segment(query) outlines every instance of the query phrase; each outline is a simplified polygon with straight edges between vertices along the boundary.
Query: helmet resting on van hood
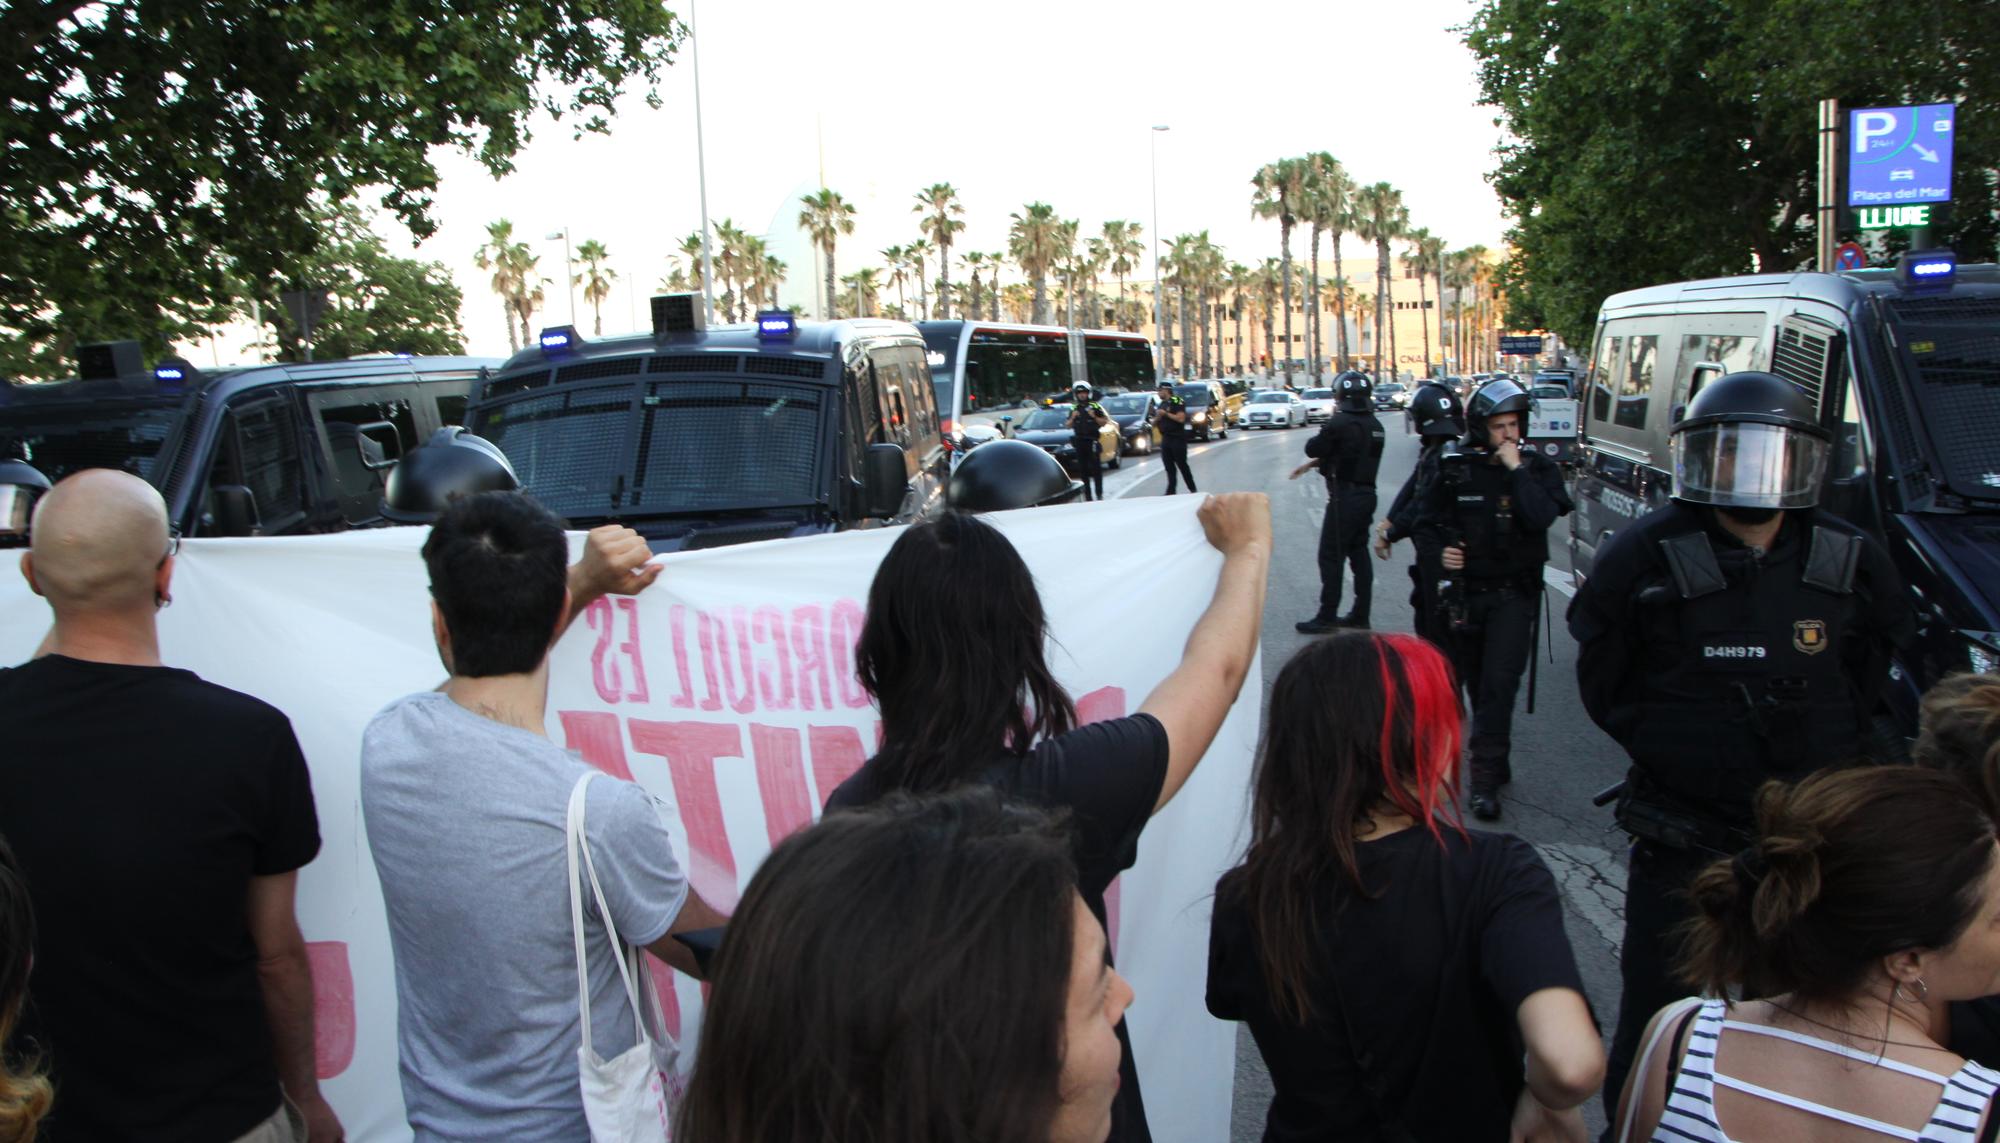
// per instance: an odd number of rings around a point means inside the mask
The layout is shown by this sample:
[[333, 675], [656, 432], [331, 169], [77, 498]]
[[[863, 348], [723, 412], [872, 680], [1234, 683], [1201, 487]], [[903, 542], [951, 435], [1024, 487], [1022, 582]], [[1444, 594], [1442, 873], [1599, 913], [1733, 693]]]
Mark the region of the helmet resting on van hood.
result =
[[427, 524], [434, 521], [453, 500], [482, 492], [519, 490], [520, 483], [507, 458], [497, 446], [458, 425], [438, 429], [425, 444], [409, 451], [391, 470], [380, 509], [383, 518], [398, 524]]
[[1065, 503], [1082, 494], [1082, 481], [1072, 480], [1059, 462], [1042, 448], [1019, 440], [989, 441], [966, 453], [951, 475], [947, 500], [954, 509], [978, 513]]

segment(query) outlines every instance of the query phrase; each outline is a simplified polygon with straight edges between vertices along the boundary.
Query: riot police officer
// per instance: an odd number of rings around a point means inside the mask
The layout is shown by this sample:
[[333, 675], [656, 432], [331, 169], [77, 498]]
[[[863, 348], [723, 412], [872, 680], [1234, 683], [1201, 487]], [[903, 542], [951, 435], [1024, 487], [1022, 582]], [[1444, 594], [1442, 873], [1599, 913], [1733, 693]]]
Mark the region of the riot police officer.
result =
[[1161, 436], [1160, 450], [1167, 481], [1167, 496], [1177, 493], [1176, 475], [1184, 479], [1189, 493], [1195, 493], [1197, 489], [1188, 461], [1188, 416], [1185, 401], [1177, 395], [1171, 382], [1161, 381], [1157, 389], [1160, 405], [1155, 424]]
[[[1408, 421], [1414, 425], [1422, 443], [1418, 460], [1381, 521], [1377, 525], [1373, 549], [1378, 559], [1387, 560], [1394, 542], [1413, 536], [1416, 519], [1417, 493], [1435, 475], [1440, 458], [1464, 433], [1463, 410], [1458, 397], [1448, 386], [1434, 379], [1426, 382], [1413, 394], [1408, 409]], [[1411, 600], [1415, 632], [1420, 636], [1431, 638], [1431, 620], [1437, 608], [1426, 579], [1421, 573], [1425, 555], [1420, 550], [1418, 559], [1409, 566], [1413, 587]]]
[[1103, 498], [1102, 458], [1100, 451], [1100, 428], [1110, 420], [1102, 405], [1092, 400], [1093, 390], [1087, 381], [1077, 381], [1072, 388], [1073, 407], [1067, 424], [1070, 429], [1080, 477], [1085, 485], [1085, 500]]
[[1435, 474], [1419, 492], [1414, 527], [1424, 579], [1437, 606], [1428, 630], [1452, 657], [1460, 682], [1470, 694], [1472, 711], [1469, 807], [1477, 818], [1491, 821], [1500, 815], [1500, 788], [1511, 779], [1511, 724], [1520, 681], [1533, 649], [1542, 599], [1548, 529], [1573, 507], [1558, 466], [1538, 453], [1518, 447], [1532, 401], [1513, 381], [1495, 380], [1480, 387], [1466, 405], [1467, 443], [1461, 451], [1440, 451]]
[[[1348, 370], [1335, 379], [1336, 411], [1304, 448], [1309, 459], [1290, 473], [1292, 480], [1316, 468], [1326, 480], [1328, 496], [1317, 552], [1322, 587], [1317, 614], [1294, 625], [1301, 634], [1320, 634], [1344, 627], [1369, 628], [1374, 573], [1367, 559], [1368, 528], [1376, 506], [1375, 482], [1385, 441], [1384, 429], [1373, 413], [1372, 388], [1363, 374]], [[1343, 616], [1340, 611], [1344, 567], [1352, 566], [1355, 595], [1353, 609]]]
[[1733, 855], [1754, 836], [1753, 795], [1766, 779], [1795, 779], [1821, 767], [1851, 762], [1865, 746], [1894, 646], [1915, 628], [1902, 583], [1885, 551], [1861, 530], [1816, 508], [1830, 435], [1817, 425], [1813, 403], [1792, 383], [1770, 373], [1744, 372], [1721, 377], [1700, 390], [1670, 433], [1674, 499], [1616, 532], [1568, 609], [1582, 699], [1591, 718], [1626, 749], [1633, 763], [1619, 801], [1618, 822], [1632, 836], [1621, 960], [1623, 991], [1605, 1091], [1613, 1106], [1650, 1014], [1688, 991], [1670, 979], [1676, 931], [1687, 914], [1682, 894], [1698, 871], [1720, 855]]

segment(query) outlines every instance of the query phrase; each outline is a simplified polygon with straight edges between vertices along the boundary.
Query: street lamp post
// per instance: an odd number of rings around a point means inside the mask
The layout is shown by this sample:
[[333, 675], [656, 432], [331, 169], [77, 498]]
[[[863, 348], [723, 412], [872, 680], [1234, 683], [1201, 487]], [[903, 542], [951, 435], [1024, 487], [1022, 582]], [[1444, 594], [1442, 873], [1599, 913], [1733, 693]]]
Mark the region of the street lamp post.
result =
[[694, 2], [689, 0], [689, 39], [693, 72], [694, 98], [697, 137], [697, 159], [699, 202], [702, 218], [702, 275], [705, 317], [713, 321], [714, 314], [713, 270], [711, 248], [711, 224], [706, 202], [705, 155], [701, 99], [701, 89], [699, 65], [699, 41]]
[[575, 283], [572, 265], [570, 230], [566, 226], [559, 231], [548, 233], [545, 238], [552, 241], [559, 238], [564, 242], [565, 254], [565, 283], [569, 299], [570, 325], [574, 326], [576, 322], [576, 308]]
[[1160, 240], [1157, 183], [1157, 135], [1170, 129], [1164, 125], [1154, 125], [1148, 138], [1151, 144], [1151, 178], [1152, 208], [1155, 238], [1153, 243], [1154, 265], [1154, 299], [1156, 376], [1164, 376], [1163, 367], [1164, 358], [1162, 297], [1163, 285], [1160, 266]]

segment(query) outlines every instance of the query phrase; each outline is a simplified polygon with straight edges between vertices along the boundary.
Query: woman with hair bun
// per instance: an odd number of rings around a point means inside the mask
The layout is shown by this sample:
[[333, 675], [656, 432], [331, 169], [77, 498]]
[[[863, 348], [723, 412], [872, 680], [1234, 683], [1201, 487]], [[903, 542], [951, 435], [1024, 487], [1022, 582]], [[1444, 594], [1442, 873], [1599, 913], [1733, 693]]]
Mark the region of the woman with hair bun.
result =
[[31, 1064], [21, 1067], [7, 1045], [26, 996], [35, 932], [34, 919], [27, 889], [10, 848], [0, 839], [0, 1143], [31, 1143], [37, 1137], [39, 1121], [46, 1115], [53, 1097], [50, 1082]]
[[[1989, 674], [1958, 674], [1938, 682], [1925, 694], [1920, 708], [1919, 733], [1912, 754], [1917, 764], [1953, 774], [1986, 805], [1988, 814], [2000, 819], [2000, 676]], [[1955, 1051], [1986, 1066], [2000, 1068], [2000, 997], [1986, 997], [1949, 1006], [1949, 1029], [1944, 1041]]]
[[[1791, 787], [1768, 784], [1758, 797], [1759, 840], [1736, 857], [1712, 864], [1693, 883], [1682, 976], [1711, 999], [1682, 1001], [1655, 1014], [1619, 1108], [1620, 1139], [1674, 1143], [1790, 1139], [1967, 1143], [1984, 1138], [2000, 1074], [1966, 1060], [1937, 1041], [1950, 1003], [2000, 992], [2000, 879], [1993, 821], [1952, 776], [1912, 766], [1825, 771]], [[1739, 990], [1768, 998], [1734, 1003], [1722, 998]]]

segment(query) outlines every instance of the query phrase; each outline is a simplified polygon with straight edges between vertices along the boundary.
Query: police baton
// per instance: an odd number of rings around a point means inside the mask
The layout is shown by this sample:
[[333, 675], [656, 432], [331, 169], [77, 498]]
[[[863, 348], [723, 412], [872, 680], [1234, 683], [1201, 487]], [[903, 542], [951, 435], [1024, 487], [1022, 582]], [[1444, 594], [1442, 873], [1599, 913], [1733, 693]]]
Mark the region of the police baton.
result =
[[[1539, 641], [1543, 625], [1543, 616], [1547, 606], [1547, 588], [1545, 582], [1538, 593], [1538, 599], [1534, 622], [1531, 626], [1529, 674], [1526, 713], [1531, 715], [1535, 713], [1535, 706], [1539, 658], [1533, 651], [1534, 644]], [[1551, 638], [1551, 658], [1552, 656], [1552, 636]]]

